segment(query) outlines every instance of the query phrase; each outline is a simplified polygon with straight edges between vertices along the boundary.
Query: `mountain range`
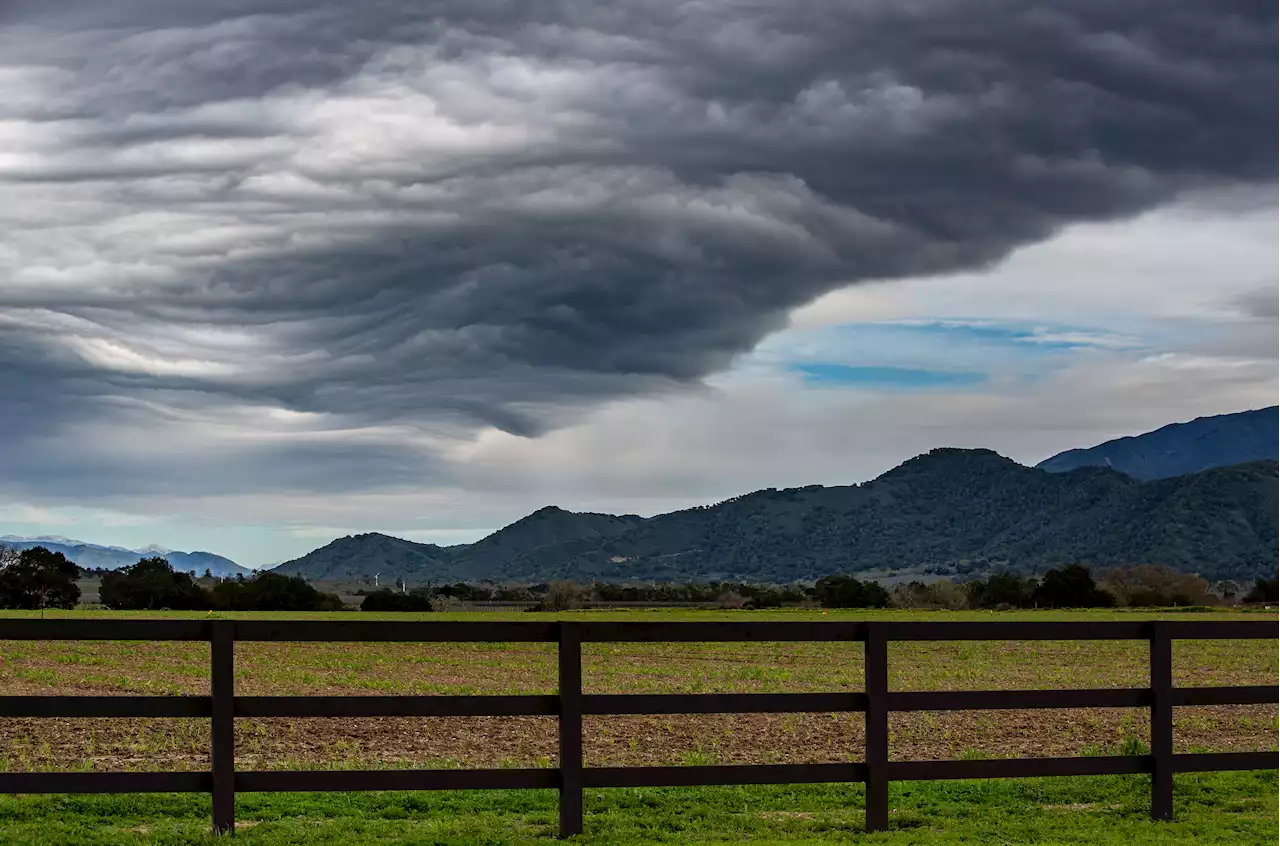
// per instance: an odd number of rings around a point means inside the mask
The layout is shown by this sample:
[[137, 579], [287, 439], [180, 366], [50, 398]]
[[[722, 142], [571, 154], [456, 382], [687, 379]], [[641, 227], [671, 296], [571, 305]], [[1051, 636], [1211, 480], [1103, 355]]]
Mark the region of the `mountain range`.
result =
[[626, 581], [689, 581], [728, 580], [786, 582], [813, 579], [836, 572], [864, 573], [874, 577], [960, 575], [1006, 569], [1033, 571], [1072, 562], [1098, 566], [1160, 563], [1209, 578], [1247, 580], [1274, 573], [1277, 563], [1277, 461], [1251, 462], [1168, 479], [1141, 482], [1109, 468], [1087, 467], [1060, 473], [1025, 467], [988, 450], [935, 449], [861, 485], [761, 490], [719, 503], [647, 518], [574, 513], [548, 507], [470, 546], [440, 547], [371, 534], [343, 538], [276, 569], [314, 579], [402, 577], [411, 583], [482, 580], [536, 582], [554, 579]]
[[1200, 418], [1188, 422], [1170, 424], [1145, 434], [1111, 440], [1091, 448], [1067, 450], [1044, 461], [1036, 466], [1055, 473], [1087, 466], [1106, 466], [1141, 480], [1168, 478], [1218, 467], [1258, 460], [1280, 458], [1277, 433], [1280, 422], [1277, 405], [1268, 408]]
[[195, 572], [202, 575], [207, 568], [214, 576], [225, 577], [241, 574], [251, 575], [253, 571], [240, 565], [229, 559], [213, 553], [201, 551], [186, 552], [169, 550], [159, 546], [149, 546], [138, 549], [98, 545], [59, 536], [22, 537], [13, 535], [0, 536], [0, 544], [20, 550], [41, 545], [55, 552], [60, 552], [84, 569], [116, 569], [137, 563], [141, 558], [155, 556], [166, 557], [175, 570]]
[[[787, 583], [845, 571], [884, 579], [975, 574], [1004, 569], [1036, 571], [1072, 561], [1097, 566], [1149, 563], [1168, 564], [1213, 580], [1273, 576], [1277, 565], [1277, 407], [1203, 418], [1053, 456], [1031, 469], [988, 450], [935, 449], [860, 485], [761, 490], [710, 505], [649, 517], [572, 512], [548, 505], [475, 543], [445, 547], [373, 533], [343, 537], [273, 569], [312, 580], [404, 579], [411, 583], [458, 581], [540, 582], [560, 578], [586, 581], [731, 580]], [[172, 552], [151, 546], [137, 551], [59, 538], [4, 538], [0, 541], [19, 548], [40, 544], [61, 552], [84, 567], [121, 567], [149, 554], [164, 554], [176, 568], [225, 576], [252, 571], [209, 552]]]

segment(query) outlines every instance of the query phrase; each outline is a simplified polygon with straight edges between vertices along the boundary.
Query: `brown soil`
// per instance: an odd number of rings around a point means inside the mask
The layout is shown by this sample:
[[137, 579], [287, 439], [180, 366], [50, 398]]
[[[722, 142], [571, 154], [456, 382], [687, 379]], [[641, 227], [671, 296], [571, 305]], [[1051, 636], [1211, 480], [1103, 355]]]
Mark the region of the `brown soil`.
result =
[[[551, 766], [556, 758], [556, 719], [544, 717], [246, 719], [237, 721], [237, 764], [243, 769], [274, 769], [303, 767], [458, 766], [464, 767]], [[861, 714], [753, 714], [595, 717], [584, 720], [584, 752], [588, 765], [673, 765], [693, 763], [777, 763], [832, 762], [862, 759], [864, 738]], [[1114, 751], [1128, 738], [1149, 739], [1145, 712], [1131, 709], [1078, 709], [1049, 711], [930, 712], [891, 715], [891, 756], [897, 760], [958, 758], [963, 755], [1038, 757]], [[10, 770], [57, 769], [208, 769], [208, 722], [188, 719], [41, 719], [0, 719], [0, 761]], [[1174, 739], [1179, 750], [1208, 749], [1219, 751], [1275, 749], [1276, 705], [1179, 708]]]

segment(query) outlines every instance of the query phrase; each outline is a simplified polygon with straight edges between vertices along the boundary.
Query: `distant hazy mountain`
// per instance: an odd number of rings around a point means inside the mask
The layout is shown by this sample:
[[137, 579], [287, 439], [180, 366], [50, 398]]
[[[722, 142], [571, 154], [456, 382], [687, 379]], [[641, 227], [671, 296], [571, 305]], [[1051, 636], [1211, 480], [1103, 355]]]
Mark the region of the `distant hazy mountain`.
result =
[[59, 536], [22, 537], [11, 535], [0, 536], [0, 543], [19, 549], [41, 546], [63, 554], [82, 568], [91, 569], [116, 569], [134, 564], [142, 558], [155, 556], [166, 557], [176, 571], [194, 571], [201, 576], [207, 568], [216, 576], [226, 577], [240, 574], [251, 575], [253, 571], [219, 555], [202, 551], [186, 552], [166, 550], [154, 545], [135, 550], [112, 546], [97, 545]]
[[1056, 473], [1025, 467], [987, 450], [938, 449], [909, 461], [863, 485], [758, 491], [719, 503], [644, 519], [544, 509], [471, 546], [436, 547], [373, 534], [343, 538], [278, 569], [313, 579], [380, 573], [384, 581], [403, 575], [412, 583], [471, 580], [539, 582], [557, 578], [580, 580], [739, 580], [789, 582], [840, 572], [886, 574], [961, 574], [1003, 569], [1038, 570], [1072, 561], [1099, 566], [1161, 562], [1214, 579], [1246, 579], [1273, 574], [1277, 563], [1277, 462], [1261, 461], [1144, 483], [1104, 467]]
[[1200, 418], [1184, 423], [1171, 424], [1141, 435], [1119, 438], [1090, 448], [1069, 450], [1045, 460], [1036, 466], [1051, 472], [1061, 472], [1085, 466], [1106, 466], [1141, 480], [1168, 478], [1208, 469], [1258, 460], [1280, 458], [1280, 443], [1278, 408], [1273, 406], [1268, 408]]

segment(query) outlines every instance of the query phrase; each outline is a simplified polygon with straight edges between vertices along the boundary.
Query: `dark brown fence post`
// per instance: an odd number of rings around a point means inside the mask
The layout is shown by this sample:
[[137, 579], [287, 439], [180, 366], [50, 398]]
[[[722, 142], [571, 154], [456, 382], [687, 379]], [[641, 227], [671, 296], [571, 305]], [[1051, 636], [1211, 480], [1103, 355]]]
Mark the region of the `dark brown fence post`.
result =
[[1172, 643], [1167, 623], [1158, 621], [1151, 624], [1150, 645], [1150, 678], [1151, 698], [1150, 715], [1151, 749], [1153, 765], [1151, 787], [1151, 817], [1156, 820], [1170, 820], [1173, 816], [1173, 764]]
[[558, 692], [559, 700], [559, 762], [560, 784], [559, 807], [559, 836], [564, 839], [583, 832], [583, 784], [581, 662], [581, 631], [578, 623], [560, 622], [559, 627], [558, 657], [559, 661]]
[[215, 834], [234, 834], [235, 811], [234, 766], [234, 621], [215, 621], [211, 624], [211, 757], [213, 830]]
[[888, 795], [888, 676], [887, 643], [883, 623], [867, 623], [864, 653], [864, 685], [867, 701], [865, 716], [866, 754], [865, 826], [868, 832], [887, 830], [889, 810]]

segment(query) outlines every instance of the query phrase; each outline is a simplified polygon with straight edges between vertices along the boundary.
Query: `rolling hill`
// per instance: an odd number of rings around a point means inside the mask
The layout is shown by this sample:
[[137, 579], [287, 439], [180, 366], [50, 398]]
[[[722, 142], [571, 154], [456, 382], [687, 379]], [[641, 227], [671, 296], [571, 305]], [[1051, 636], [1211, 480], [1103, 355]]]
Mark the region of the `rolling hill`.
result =
[[1053, 472], [1062, 472], [1086, 466], [1109, 467], [1137, 479], [1146, 480], [1172, 477], [1250, 461], [1280, 458], [1280, 419], [1277, 406], [1268, 408], [1200, 418], [1187, 422], [1171, 424], [1144, 434], [1112, 440], [1090, 448], [1068, 450], [1043, 461], [1036, 467]]
[[299, 575], [311, 580], [339, 580], [365, 578], [380, 574], [389, 582], [400, 576], [419, 574], [420, 579], [426, 578], [428, 574], [448, 571], [451, 565], [447, 553], [447, 548], [410, 541], [378, 533], [366, 533], [337, 539], [301, 558], [285, 562], [271, 570], [286, 575]]
[[376, 572], [404, 576], [410, 583], [473, 580], [537, 582], [558, 578], [578, 580], [733, 580], [789, 582], [840, 572], [886, 575], [978, 573], [1003, 568], [1034, 570], [1069, 562], [1103, 565], [1162, 563], [1211, 578], [1246, 579], [1273, 574], [1277, 561], [1277, 462], [1271, 459], [1144, 483], [1109, 468], [1087, 467], [1060, 473], [1025, 467], [988, 450], [936, 449], [861, 485], [763, 490], [718, 503], [643, 519], [543, 509], [473, 545], [444, 548], [375, 535], [349, 536], [280, 567], [280, 571], [317, 579]]

